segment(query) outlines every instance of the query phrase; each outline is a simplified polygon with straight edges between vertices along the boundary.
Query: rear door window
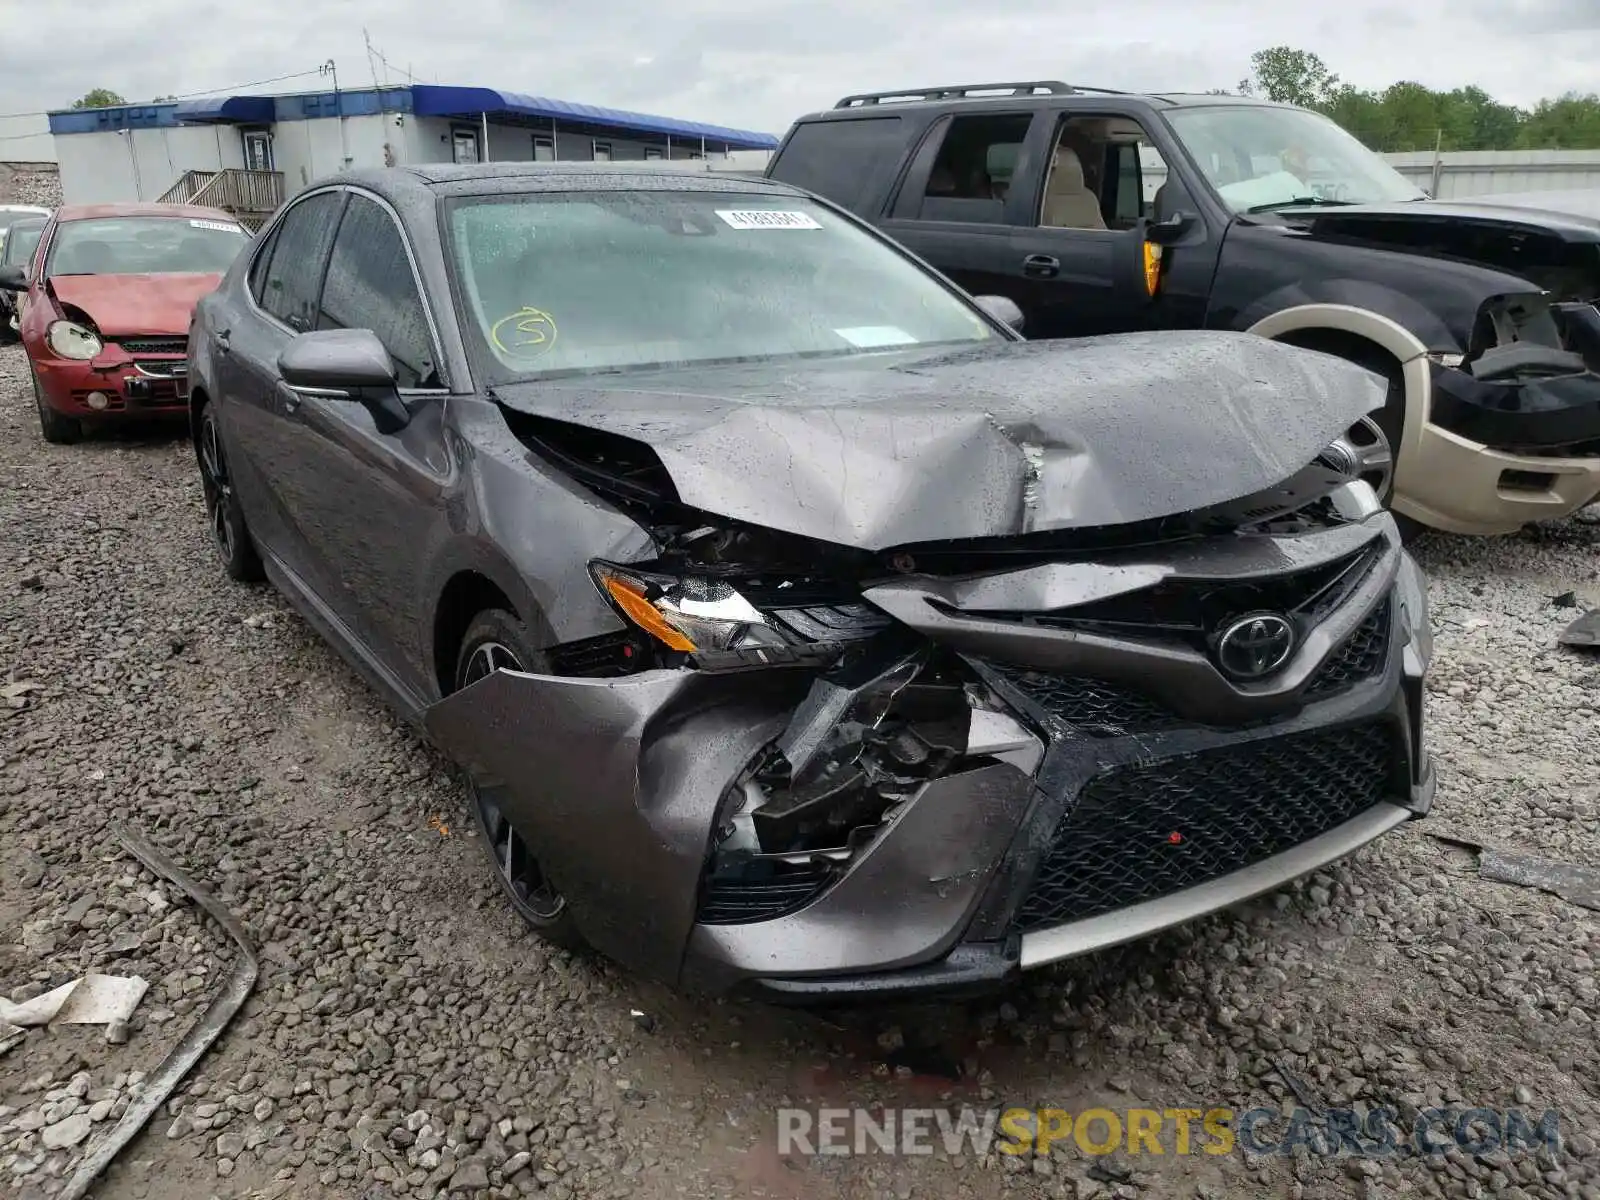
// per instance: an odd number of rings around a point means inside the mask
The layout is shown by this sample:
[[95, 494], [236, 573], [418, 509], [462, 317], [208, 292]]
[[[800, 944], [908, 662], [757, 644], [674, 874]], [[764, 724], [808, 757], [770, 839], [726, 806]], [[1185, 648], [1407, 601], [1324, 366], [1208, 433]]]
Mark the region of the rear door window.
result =
[[804, 188], [864, 215], [875, 215], [882, 195], [900, 164], [908, 135], [902, 116], [811, 121], [795, 127], [769, 172], [772, 178]]
[[[1021, 152], [1033, 120], [1031, 112], [1004, 114], [979, 114], [953, 117], [933, 134], [940, 140], [919, 195], [903, 196], [896, 213], [912, 219], [997, 224], [1005, 224], [1007, 201]], [[917, 187], [915, 175], [907, 181], [908, 187]]]
[[324, 283], [316, 328], [321, 329], [364, 329], [372, 331], [388, 350], [397, 370], [397, 384], [404, 388], [438, 386], [431, 335], [426, 313], [404, 241], [394, 219], [377, 202], [355, 193], [339, 226]]
[[266, 267], [258, 302], [264, 310], [298, 333], [314, 329], [322, 277], [345, 196], [344, 192], [332, 191], [314, 195], [296, 204], [285, 214], [275, 234], [270, 260]]

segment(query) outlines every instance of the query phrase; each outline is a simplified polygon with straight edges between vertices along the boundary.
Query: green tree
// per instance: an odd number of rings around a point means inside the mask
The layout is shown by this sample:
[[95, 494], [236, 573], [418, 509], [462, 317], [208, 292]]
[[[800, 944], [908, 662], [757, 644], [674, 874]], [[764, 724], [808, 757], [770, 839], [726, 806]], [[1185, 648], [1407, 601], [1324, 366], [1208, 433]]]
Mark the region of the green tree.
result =
[[1277, 46], [1258, 51], [1251, 56], [1252, 76], [1239, 84], [1239, 91], [1246, 95], [1260, 94], [1273, 101], [1296, 104], [1307, 107], [1320, 107], [1331, 103], [1338, 93], [1340, 81], [1315, 53], [1286, 46]]
[[1400, 81], [1375, 92], [1343, 83], [1315, 53], [1278, 45], [1256, 52], [1251, 58], [1252, 76], [1239, 84], [1239, 91], [1324, 112], [1375, 151], [1488, 150], [1555, 148], [1568, 149], [1600, 148], [1600, 95], [1572, 93], [1540, 102], [1531, 112], [1498, 102], [1480, 87], [1468, 86], [1440, 92], [1413, 81]]
[[1566, 149], [1600, 148], [1600, 95], [1568, 93], [1558, 98], [1540, 101], [1522, 122], [1518, 146], [1531, 149], [1556, 148]]
[[103, 88], [97, 88], [91, 90], [71, 105], [72, 109], [79, 109], [121, 106], [128, 102], [116, 92]]

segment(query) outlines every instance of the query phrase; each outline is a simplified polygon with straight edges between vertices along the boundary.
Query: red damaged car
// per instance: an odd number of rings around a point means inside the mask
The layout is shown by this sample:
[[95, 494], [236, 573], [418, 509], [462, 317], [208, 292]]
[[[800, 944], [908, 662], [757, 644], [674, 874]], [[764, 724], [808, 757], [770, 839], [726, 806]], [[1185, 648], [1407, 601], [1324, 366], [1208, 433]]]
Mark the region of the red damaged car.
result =
[[27, 352], [43, 437], [53, 443], [75, 442], [89, 425], [121, 418], [186, 415], [186, 337], [195, 302], [215, 287], [251, 236], [231, 215], [213, 208], [152, 203], [60, 207], [42, 234], [31, 279], [14, 267], [0, 268], [0, 288], [19, 293], [19, 332]]

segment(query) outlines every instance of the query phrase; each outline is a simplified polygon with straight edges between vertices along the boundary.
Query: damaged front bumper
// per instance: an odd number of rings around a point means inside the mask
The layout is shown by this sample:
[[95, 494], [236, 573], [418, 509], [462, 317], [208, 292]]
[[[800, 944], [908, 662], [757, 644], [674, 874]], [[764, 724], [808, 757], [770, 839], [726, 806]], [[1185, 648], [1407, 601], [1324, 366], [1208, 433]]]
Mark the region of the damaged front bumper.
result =
[[[1138, 937], [1243, 900], [1332, 861], [1429, 807], [1435, 781], [1423, 741], [1422, 680], [1431, 651], [1422, 581], [1387, 513], [1375, 512], [1340, 530], [1206, 542], [1210, 550], [1131, 551], [1089, 563], [1052, 563], [952, 582], [909, 576], [864, 593], [897, 624], [824, 672], [793, 667], [736, 671], [656, 670], [605, 680], [500, 672], [430, 707], [423, 725], [519, 828], [592, 946], [628, 967], [680, 987], [753, 988], [776, 1000], [798, 1002], [992, 986], [1021, 971]], [[1172, 614], [1191, 601], [1281, 607], [1301, 634], [1278, 671], [1246, 683], [1225, 676], [1204, 631], [1173, 637]]]
[[1508, 533], [1531, 521], [1560, 518], [1600, 498], [1600, 371], [1600, 313], [1592, 304], [1554, 304], [1549, 313], [1559, 346], [1512, 340], [1465, 361], [1461, 355], [1431, 355], [1422, 434], [1406, 458], [1403, 494], [1396, 498], [1395, 509], [1438, 529], [1465, 534]]

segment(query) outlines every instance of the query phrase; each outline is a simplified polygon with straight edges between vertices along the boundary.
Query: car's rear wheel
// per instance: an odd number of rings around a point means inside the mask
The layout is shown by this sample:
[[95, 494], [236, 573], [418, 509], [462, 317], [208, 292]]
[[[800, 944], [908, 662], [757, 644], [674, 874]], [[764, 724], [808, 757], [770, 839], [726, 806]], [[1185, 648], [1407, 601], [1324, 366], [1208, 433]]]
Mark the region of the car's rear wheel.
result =
[[[519, 916], [544, 940], [568, 949], [579, 949], [585, 944], [563, 896], [545, 876], [528, 843], [504, 813], [496, 789], [470, 785], [475, 820], [498, 881]], [[525, 625], [514, 614], [497, 608], [478, 613], [469, 626], [461, 644], [455, 675], [455, 690], [461, 690], [500, 670], [539, 672], [546, 668], [545, 660]]]
[[208, 406], [202, 410], [197, 446], [207, 520], [214, 546], [228, 576], [241, 582], [256, 582], [264, 578], [263, 565], [249, 533], [232, 484], [222, 438], [212, 407]]
[[49, 405], [35, 368], [30, 363], [30, 375], [43, 438], [49, 444], [72, 444], [81, 440], [83, 429], [80, 421], [62, 414]]

